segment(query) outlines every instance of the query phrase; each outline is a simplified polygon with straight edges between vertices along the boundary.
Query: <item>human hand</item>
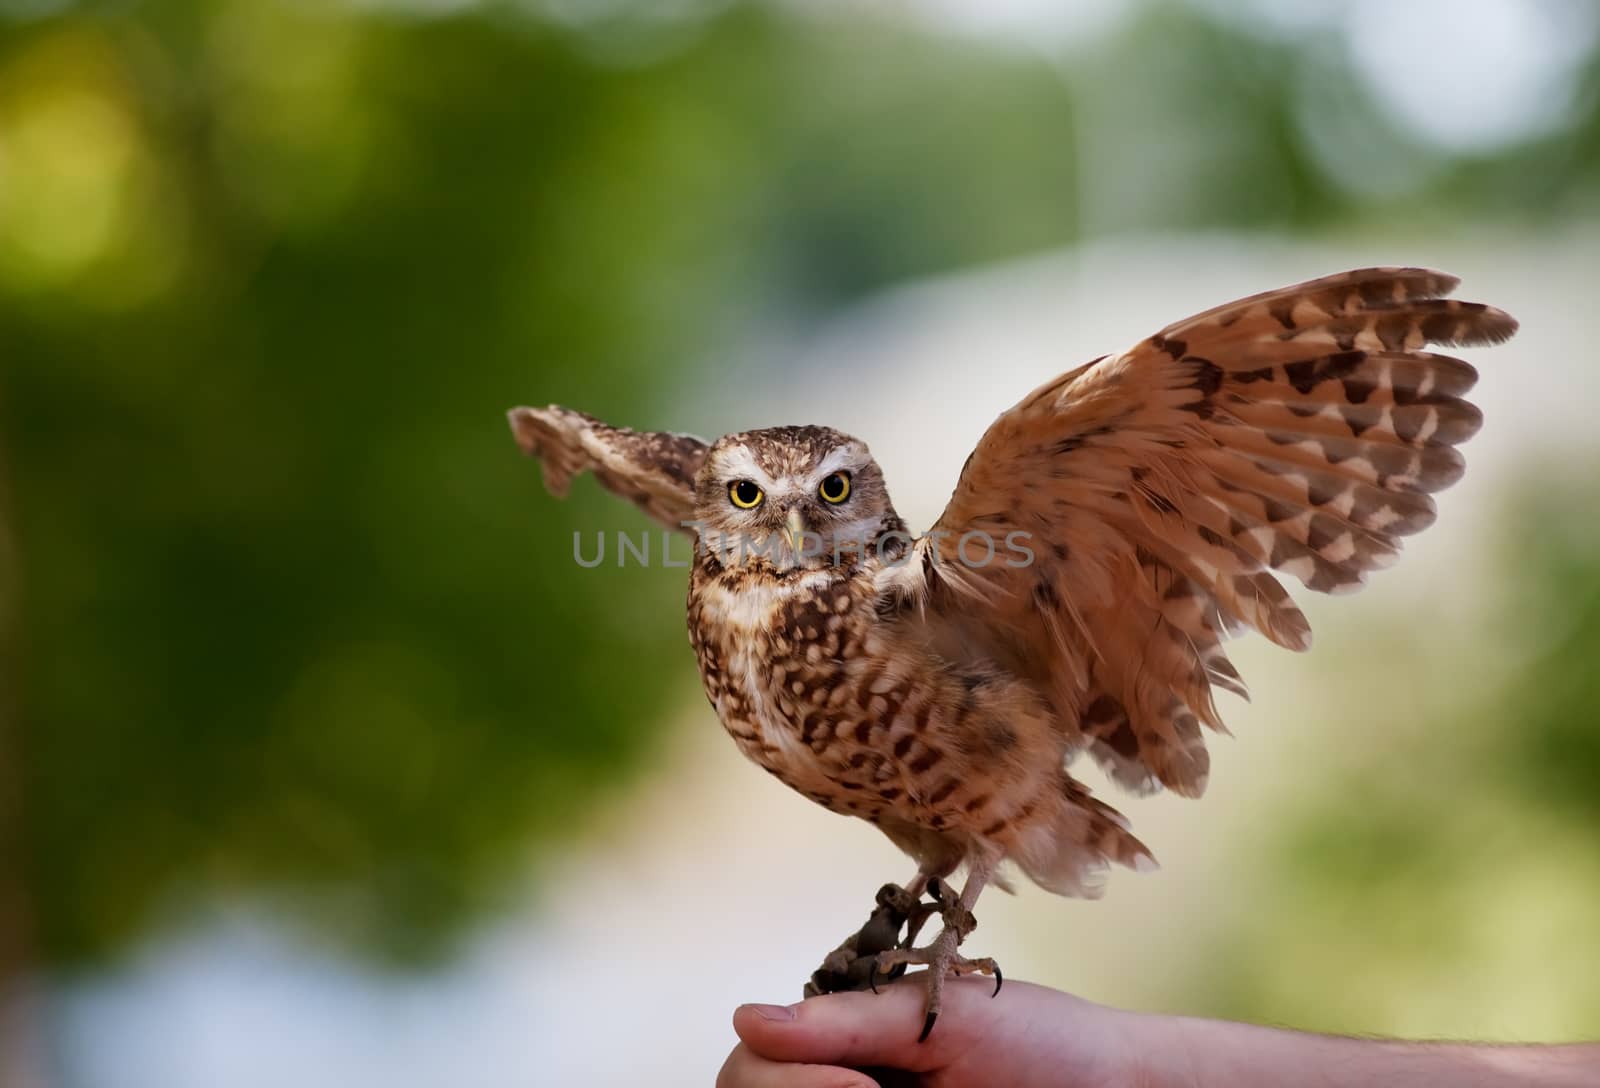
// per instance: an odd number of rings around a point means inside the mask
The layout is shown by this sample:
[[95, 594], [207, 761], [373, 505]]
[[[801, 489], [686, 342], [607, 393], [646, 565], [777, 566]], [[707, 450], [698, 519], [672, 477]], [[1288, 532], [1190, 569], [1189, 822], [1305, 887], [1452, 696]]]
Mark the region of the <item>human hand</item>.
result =
[[1600, 1088], [1600, 1044], [1502, 1046], [1491, 1044], [1414, 1042], [1321, 1035], [1218, 1020], [1136, 1013], [1109, 1008], [1039, 986], [1010, 981], [993, 1001], [988, 979], [949, 979], [944, 990], [944, 1010], [930, 1039], [919, 1044], [925, 989], [915, 974], [878, 994], [848, 992], [813, 998], [792, 1006], [743, 1005], [734, 1012], [734, 1028], [741, 1041], [721, 1069], [716, 1088], [870, 1088], [911, 1085], [939, 1088], [1003, 1085], [1013, 1088], [1110, 1088], [1114, 1086], [1272, 1088], [1291, 1083], [1336, 1088], [1381, 1084], [1390, 1088]]
[[1173, 1060], [1151, 1023], [1161, 1018], [1104, 1007], [1055, 990], [1020, 982], [1008, 982], [996, 998], [990, 980], [973, 978], [949, 979], [943, 992], [944, 1009], [930, 1038], [919, 1045], [925, 993], [920, 977], [912, 975], [878, 993], [850, 992], [816, 997], [792, 1006], [744, 1005], [735, 1011], [733, 1024], [741, 1042], [729, 1056], [717, 1080], [717, 1088], [874, 1088], [879, 1084], [910, 1084], [941, 1088], [969, 1086], [1106, 1086], [1157, 1080], [1158, 1067]]

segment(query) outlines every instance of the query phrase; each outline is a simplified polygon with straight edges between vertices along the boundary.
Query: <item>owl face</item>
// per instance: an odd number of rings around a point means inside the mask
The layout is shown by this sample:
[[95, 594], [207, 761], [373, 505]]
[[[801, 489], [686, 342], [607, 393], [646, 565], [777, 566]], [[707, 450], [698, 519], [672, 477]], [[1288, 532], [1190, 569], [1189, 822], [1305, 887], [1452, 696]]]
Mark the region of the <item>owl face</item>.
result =
[[879, 469], [864, 442], [828, 428], [809, 426], [772, 428], [728, 435], [712, 445], [695, 479], [695, 513], [702, 545], [715, 550], [725, 563], [769, 562], [782, 571], [795, 568], [817, 569], [871, 553], [880, 534], [898, 524]]

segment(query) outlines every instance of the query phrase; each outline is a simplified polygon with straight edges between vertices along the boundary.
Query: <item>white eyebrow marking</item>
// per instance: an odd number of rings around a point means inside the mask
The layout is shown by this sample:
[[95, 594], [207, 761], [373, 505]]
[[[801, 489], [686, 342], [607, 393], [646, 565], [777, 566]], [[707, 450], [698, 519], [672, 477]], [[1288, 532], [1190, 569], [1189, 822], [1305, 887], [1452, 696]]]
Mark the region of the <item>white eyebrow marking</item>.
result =
[[773, 480], [758, 464], [752, 452], [745, 447], [734, 447], [724, 452], [721, 457], [721, 467], [733, 479], [752, 479], [768, 490], [772, 488]]
[[859, 452], [855, 447], [847, 445], [833, 448], [821, 459], [814, 475], [819, 479], [842, 468], [856, 464], [860, 459]]

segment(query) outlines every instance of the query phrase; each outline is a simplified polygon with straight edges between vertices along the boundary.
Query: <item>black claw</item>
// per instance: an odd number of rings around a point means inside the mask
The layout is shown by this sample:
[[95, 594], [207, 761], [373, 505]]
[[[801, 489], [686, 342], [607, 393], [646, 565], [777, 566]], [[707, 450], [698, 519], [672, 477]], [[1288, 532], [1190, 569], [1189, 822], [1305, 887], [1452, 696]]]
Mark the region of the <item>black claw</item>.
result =
[[879, 993], [876, 985], [877, 965], [876, 957], [873, 957], [869, 964], [867, 980], [871, 992], [875, 994]]
[[997, 964], [994, 966], [995, 983], [995, 987], [993, 992], [991, 998], [997, 997], [1003, 985], [1003, 976], [1001, 971]]
[[944, 893], [943, 882], [939, 877], [934, 877], [929, 880], [927, 887], [928, 893], [933, 900], [942, 904], [945, 898]]
[[926, 1014], [925, 1023], [917, 1041], [919, 1044], [925, 1042], [930, 1035], [938, 1016], [937, 1011], [931, 1011]]

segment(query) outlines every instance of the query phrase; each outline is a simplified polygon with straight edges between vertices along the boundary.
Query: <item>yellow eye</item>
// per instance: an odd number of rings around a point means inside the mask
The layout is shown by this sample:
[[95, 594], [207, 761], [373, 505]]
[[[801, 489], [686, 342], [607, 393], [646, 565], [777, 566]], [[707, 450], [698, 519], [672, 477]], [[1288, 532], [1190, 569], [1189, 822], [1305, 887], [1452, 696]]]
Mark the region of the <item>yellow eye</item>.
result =
[[751, 480], [740, 480], [731, 484], [729, 490], [730, 498], [734, 505], [742, 509], [751, 509], [760, 504], [764, 498], [764, 491]]
[[830, 504], [838, 504], [844, 502], [849, 496], [851, 488], [849, 473], [836, 471], [823, 479], [819, 487], [819, 496]]

